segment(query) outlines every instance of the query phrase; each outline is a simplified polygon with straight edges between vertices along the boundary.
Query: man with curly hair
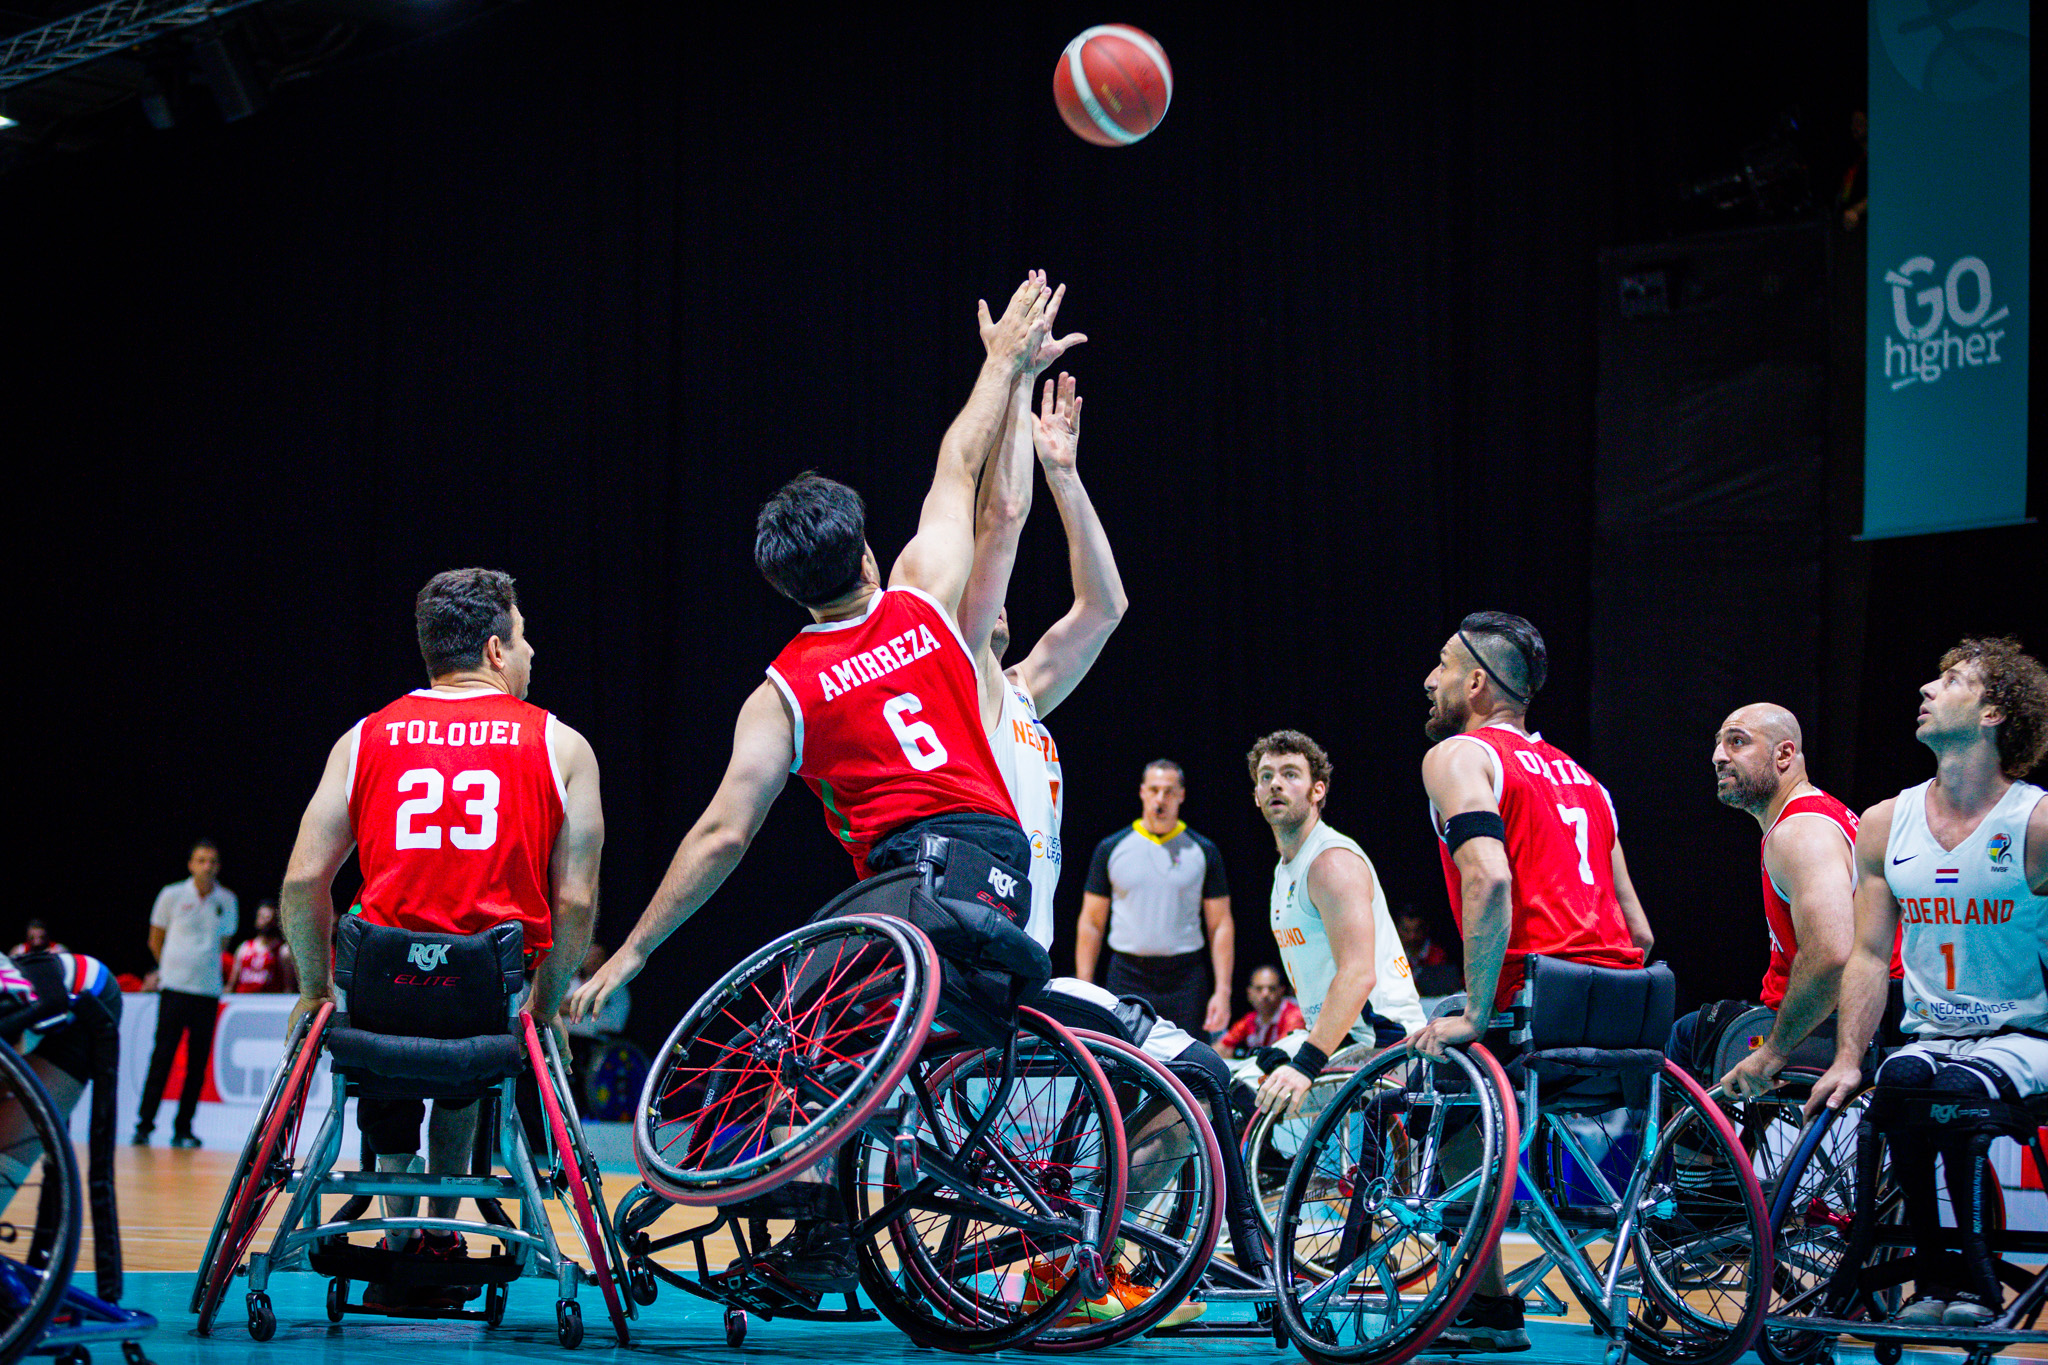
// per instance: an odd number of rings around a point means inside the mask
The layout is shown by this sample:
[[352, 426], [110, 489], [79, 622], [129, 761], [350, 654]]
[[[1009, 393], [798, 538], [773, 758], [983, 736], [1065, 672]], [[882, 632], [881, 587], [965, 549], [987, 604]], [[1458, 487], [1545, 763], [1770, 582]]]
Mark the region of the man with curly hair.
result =
[[[1915, 735], [1936, 757], [1935, 777], [1869, 809], [1860, 822], [1855, 849], [1859, 875], [1855, 943], [1842, 980], [1837, 1050], [1833, 1065], [1814, 1087], [1808, 1108], [1839, 1107], [1860, 1089], [1862, 1056], [1883, 1009], [1892, 940], [1902, 923], [1906, 1031], [1914, 1041], [1884, 1060], [1876, 1086], [1954, 1092], [1959, 1101], [1992, 1097], [2013, 1103], [2048, 1090], [2048, 792], [2022, 780], [2048, 752], [2048, 671], [2011, 638], [1972, 638], [1945, 654], [1939, 677], [1923, 685]], [[1902, 1129], [1891, 1133], [1893, 1168], [1905, 1194], [1908, 1224], [1928, 1236], [1915, 1254], [1916, 1293], [1899, 1314], [1900, 1322], [1975, 1328], [1997, 1318], [2003, 1299], [1987, 1240], [1993, 1174], [1969, 1136], [1936, 1144], [1923, 1133]], [[1933, 1159], [1940, 1151], [1962, 1235], [1961, 1256], [1940, 1248]]]

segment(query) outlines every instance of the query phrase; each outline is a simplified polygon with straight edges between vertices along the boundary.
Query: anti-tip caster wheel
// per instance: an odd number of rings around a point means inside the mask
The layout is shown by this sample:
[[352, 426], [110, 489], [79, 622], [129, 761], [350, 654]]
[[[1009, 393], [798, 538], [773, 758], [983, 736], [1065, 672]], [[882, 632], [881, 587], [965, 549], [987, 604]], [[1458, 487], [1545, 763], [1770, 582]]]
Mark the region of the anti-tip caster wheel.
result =
[[124, 1360], [127, 1365], [152, 1365], [139, 1342], [133, 1341], [125, 1341], [121, 1343]]
[[658, 1291], [658, 1283], [651, 1271], [640, 1267], [628, 1272], [628, 1288], [635, 1302], [642, 1306], [648, 1306], [655, 1302]]
[[743, 1343], [747, 1334], [748, 1320], [745, 1312], [728, 1307], [724, 1314], [725, 1337], [729, 1348], [739, 1348]]
[[574, 1300], [559, 1300], [557, 1313], [558, 1327], [558, 1339], [564, 1349], [575, 1349], [581, 1344], [584, 1334], [583, 1321], [579, 1306]]
[[509, 1296], [507, 1287], [501, 1283], [487, 1286], [485, 1293], [484, 1320], [487, 1328], [496, 1328], [502, 1324]]
[[1897, 1341], [1885, 1340], [1873, 1343], [1873, 1355], [1880, 1365], [1898, 1365], [1903, 1356], [1903, 1345]]
[[89, 1351], [81, 1346], [73, 1348], [68, 1352], [58, 1357], [58, 1365], [91, 1365], [91, 1357]]
[[1644, 1324], [1653, 1331], [1662, 1330], [1668, 1323], [1668, 1316], [1663, 1309], [1653, 1303], [1646, 1303], [1643, 1307], [1640, 1315]]
[[265, 1292], [253, 1291], [247, 1295], [248, 1330], [252, 1340], [265, 1343], [273, 1337], [276, 1329], [276, 1317], [270, 1297]]
[[328, 1320], [332, 1323], [340, 1323], [345, 1315], [349, 1289], [349, 1282], [341, 1277], [329, 1281], [326, 1299], [326, 1312]]

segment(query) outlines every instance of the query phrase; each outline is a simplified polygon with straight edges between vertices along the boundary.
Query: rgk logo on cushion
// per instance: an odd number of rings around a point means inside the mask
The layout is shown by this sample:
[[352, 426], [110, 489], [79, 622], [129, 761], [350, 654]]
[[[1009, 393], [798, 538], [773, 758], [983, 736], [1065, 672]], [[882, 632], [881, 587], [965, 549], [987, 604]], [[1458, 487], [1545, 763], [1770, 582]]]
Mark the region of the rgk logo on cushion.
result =
[[409, 946], [408, 960], [412, 965], [423, 971], [431, 971], [443, 965], [447, 961], [450, 945], [443, 943], [415, 943]]
[[998, 895], [1006, 899], [1014, 895], [1017, 884], [1017, 878], [993, 866], [988, 872], [988, 881]]

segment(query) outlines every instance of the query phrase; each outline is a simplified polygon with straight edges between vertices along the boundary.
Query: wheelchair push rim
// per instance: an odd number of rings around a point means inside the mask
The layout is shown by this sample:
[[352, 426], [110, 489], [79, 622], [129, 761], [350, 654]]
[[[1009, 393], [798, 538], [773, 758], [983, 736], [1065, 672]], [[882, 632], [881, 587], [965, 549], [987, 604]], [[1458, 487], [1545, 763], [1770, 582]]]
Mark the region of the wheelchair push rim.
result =
[[561, 1099], [561, 1075], [544, 1051], [532, 1015], [522, 1012], [519, 1017], [522, 1025], [523, 1039], [555, 1147], [557, 1164], [567, 1184], [568, 1203], [587, 1253], [591, 1259], [591, 1275], [600, 1289], [620, 1345], [629, 1345], [628, 1311], [614, 1273], [619, 1262], [609, 1253], [608, 1229], [601, 1224], [600, 1215], [593, 1207], [593, 1194], [582, 1159], [586, 1151], [579, 1131], [572, 1136]]
[[939, 1007], [938, 959], [926, 935], [906, 922], [879, 916], [851, 915], [802, 926], [759, 949], [702, 996], [672, 1031], [649, 1075], [635, 1115], [635, 1155], [643, 1180], [671, 1202], [702, 1207], [737, 1202], [775, 1189], [836, 1149], [886, 1100], [914, 1062]]
[[[1444, 1063], [1393, 1048], [1361, 1068], [1320, 1115], [1291, 1171], [1281, 1211], [1276, 1259], [1283, 1266], [1306, 1260], [1334, 1264], [1336, 1273], [1318, 1284], [1283, 1275], [1277, 1305], [1298, 1352], [1317, 1365], [1398, 1365], [1425, 1350], [1464, 1306], [1493, 1256], [1512, 1204], [1519, 1121], [1504, 1071], [1482, 1044], [1447, 1049]], [[1476, 1133], [1470, 1171], [1456, 1176], [1439, 1168], [1445, 1142], [1462, 1140]], [[1395, 1254], [1410, 1241], [1431, 1274], [1420, 1277]], [[1444, 1131], [1453, 1108], [1473, 1113], [1455, 1134]], [[1455, 1091], [1441, 1090], [1437, 1077], [1448, 1072], [1459, 1084]], [[1336, 1242], [1336, 1248], [1301, 1247], [1303, 1239]], [[1398, 1089], [1382, 1084], [1399, 1070], [1403, 1076]], [[1311, 1201], [1324, 1206], [1315, 1217], [1304, 1208]]]
[[[0, 1256], [0, 1358], [11, 1362], [37, 1344], [50, 1320], [62, 1304], [78, 1258], [84, 1209], [82, 1187], [68, 1126], [45, 1087], [19, 1052], [10, 1044], [0, 1040], [0, 1085], [12, 1089], [28, 1125], [25, 1135], [43, 1148], [39, 1160], [45, 1182], [54, 1178], [57, 1187], [38, 1190], [37, 1226], [30, 1242], [30, 1261], [37, 1250], [47, 1250], [46, 1268], [40, 1269]], [[45, 1211], [57, 1214], [54, 1226], [44, 1226]]]

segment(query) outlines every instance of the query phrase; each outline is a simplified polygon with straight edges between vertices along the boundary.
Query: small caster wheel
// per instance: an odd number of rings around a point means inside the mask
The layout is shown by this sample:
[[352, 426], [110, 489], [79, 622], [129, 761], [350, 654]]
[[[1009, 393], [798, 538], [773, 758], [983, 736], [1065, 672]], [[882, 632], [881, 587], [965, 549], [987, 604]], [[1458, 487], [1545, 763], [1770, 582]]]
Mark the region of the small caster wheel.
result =
[[123, 1341], [122, 1349], [125, 1365], [152, 1365], [138, 1341]]
[[58, 1358], [60, 1365], [90, 1365], [91, 1359], [89, 1351], [82, 1347], [75, 1347], [69, 1352]]
[[258, 1291], [247, 1295], [248, 1330], [252, 1340], [265, 1343], [273, 1337], [276, 1329], [276, 1316], [268, 1294]]
[[1649, 1303], [1644, 1305], [1640, 1316], [1644, 1324], [1652, 1331], [1658, 1331], [1664, 1328], [1668, 1322], [1668, 1315], [1654, 1303]]
[[1903, 1356], [1903, 1345], [1897, 1341], [1885, 1340], [1873, 1344], [1873, 1355], [1880, 1365], [1898, 1365]]
[[326, 1312], [328, 1320], [332, 1323], [338, 1323], [342, 1321], [346, 1310], [349, 1290], [349, 1282], [341, 1277], [329, 1281], [326, 1302]]
[[747, 1334], [748, 1320], [745, 1312], [728, 1307], [724, 1314], [725, 1337], [729, 1348], [739, 1348], [743, 1343]]
[[488, 1328], [496, 1328], [502, 1324], [508, 1298], [508, 1290], [504, 1284], [494, 1284], [486, 1287], [484, 1311], [484, 1320]]
[[642, 1267], [629, 1271], [628, 1282], [631, 1295], [638, 1304], [645, 1306], [655, 1303], [658, 1291], [658, 1283], [651, 1271]]
[[558, 1304], [557, 1318], [558, 1322], [558, 1338], [563, 1349], [576, 1349], [581, 1343], [585, 1332], [579, 1305], [574, 1300], [560, 1300]]

